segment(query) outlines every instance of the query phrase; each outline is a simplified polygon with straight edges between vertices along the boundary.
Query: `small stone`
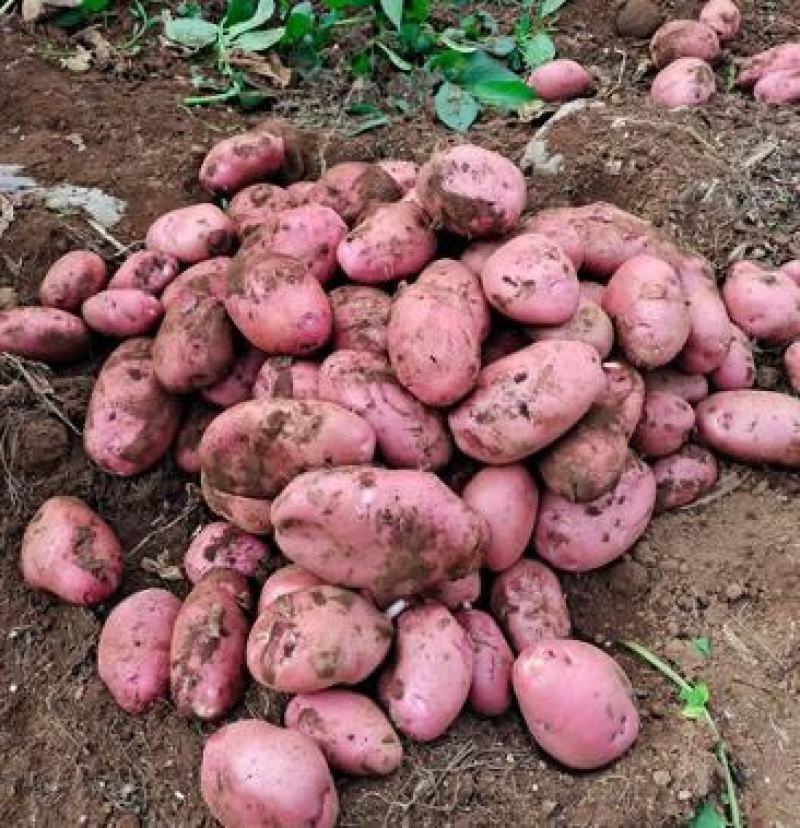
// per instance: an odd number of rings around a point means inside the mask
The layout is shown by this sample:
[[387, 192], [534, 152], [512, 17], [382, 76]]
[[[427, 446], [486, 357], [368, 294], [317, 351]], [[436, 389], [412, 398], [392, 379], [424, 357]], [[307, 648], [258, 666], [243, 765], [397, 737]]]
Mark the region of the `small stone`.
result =
[[635, 39], [645, 39], [650, 37], [661, 24], [663, 19], [661, 11], [657, 5], [649, 0], [628, 0], [620, 10], [617, 16], [616, 23], [617, 32], [623, 37]]
[[0, 311], [16, 307], [18, 303], [18, 298], [16, 290], [12, 287], [0, 287]]
[[671, 780], [671, 776], [669, 772], [664, 770], [659, 770], [653, 773], [653, 780], [656, 785], [660, 787], [667, 787]]
[[542, 812], [545, 817], [552, 815], [558, 806], [558, 803], [552, 800], [543, 800], [541, 807]]
[[732, 582], [725, 588], [725, 597], [729, 602], [733, 602], [741, 598], [745, 593], [744, 587], [736, 582]]
[[688, 801], [692, 796], [691, 792], [685, 789], [681, 789], [677, 794], [678, 800], [683, 801]]
[[655, 563], [656, 557], [650, 545], [645, 541], [641, 541], [633, 548], [632, 557], [638, 562], [646, 566]]

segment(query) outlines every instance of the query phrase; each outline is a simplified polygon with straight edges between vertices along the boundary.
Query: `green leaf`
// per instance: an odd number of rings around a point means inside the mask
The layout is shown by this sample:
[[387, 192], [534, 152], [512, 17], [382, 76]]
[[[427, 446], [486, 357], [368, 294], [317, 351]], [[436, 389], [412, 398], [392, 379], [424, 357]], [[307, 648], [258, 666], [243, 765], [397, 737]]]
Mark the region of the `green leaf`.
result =
[[683, 704], [682, 713], [686, 718], [697, 719], [705, 715], [707, 704], [710, 698], [710, 694], [707, 685], [703, 682], [683, 688], [679, 692], [679, 697]]
[[403, 58], [393, 50], [380, 41], [376, 41], [376, 45], [381, 49], [393, 65], [402, 71], [410, 71], [413, 69], [413, 65]]
[[567, 0], [542, 0], [538, 9], [538, 13], [540, 17], [545, 17], [553, 14], [566, 4]]
[[231, 27], [237, 24], [251, 19], [257, 9], [257, 4], [256, 0], [228, 0], [227, 8], [224, 23], [225, 27]]
[[483, 52], [477, 52], [466, 57], [466, 64], [457, 81], [477, 99], [485, 104], [511, 110], [517, 110], [522, 104], [536, 99], [536, 93], [510, 70]]
[[373, 104], [365, 102], [358, 102], [349, 105], [345, 110], [348, 115], [371, 115], [384, 114], [380, 108]]
[[727, 820], [723, 817], [712, 803], [707, 801], [699, 805], [694, 815], [687, 828], [725, 828], [728, 824]]
[[416, 23], [423, 23], [428, 20], [430, 12], [430, 0], [407, 0], [405, 5], [404, 16], [405, 20]]
[[509, 36], [492, 36], [484, 39], [481, 44], [487, 52], [498, 57], [506, 57], [512, 53], [516, 47], [516, 42], [514, 38]]
[[285, 22], [286, 33], [284, 37], [285, 42], [294, 43], [300, 40], [309, 33], [313, 24], [314, 16], [313, 8], [309, 2], [304, 2], [298, 4], [292, 8]]
[[711, 643], [708, 637], [700, 637], [692, 639], [692, 643], [695, 648], [703, 657], [708, 658], [711, 654]]
[[402, 23], [404, 0], [380, 0], [380, 4], [383, 11], [395, 28], [399, 30]]
[[80, 7], [87, 12], [94, 14], [104, 11], [110, 4], [110, 0], [82, 0]]
[[372, 71], [372, 59], [369, 53], [365, 52], [360, 52], [352, 56], [350, 63], [350, 68], [353, 75], [357, 77], [362, 77], [371, 75]]
[[270, 29], [247, 32], [244, 33], [230, 43], [231, 47], [247, 52], [258, 52], [265, 51], [271, 48], [281, 41], [285, 33], [285, 27], [278, 27]]
[[374, 129], [387, 125], [390, 121], [390, 118], [386, 115], [382, 113], [365, 119], [347, 133], [348, 135], [355, 136]]
[[258, 90], [251, 87], [244, 87], [238, 90], [238, 100], [240, 105], [245, 109], [254, 109], [261, 105], [266, 100], [267, 96]]
[[193, 2], [181, 2], [176, 8], [176, 13], [179, 17], [186, 18], [202, 18], [202, 8], [198, 3], [191, 1]]
[[429, 26], [424, 27], [417, 23], [412, 23], [404, 22], [399, 32], [399, 40], [405, 50], [417, 54], [426, 54], [430, 52], [435, 42], [433, 34], [429, 30]]
[[203, 48], [216, 40], [218, 36], [218, 26], [210, 22], [195, 18], [168, 19], [165, 25], [165, 35], [168, 39], [181, 45], [196, 49]]
[[85, 22], [88, 17], [87, 13], [82, 8], [78, 7], [79, 8], [69, 9], [56, 14], [52, 19], [53, 24], [61, 28], [68, 29], [73, 28]]
[[258, 28], [268, 21], [273, 16], [275, 9], [275, 4], [274, 0], [259, 0], [258, 5], [253, 15], [248, 19], [227, 28], [226, 34], [226, 38], [231, 41], [244, 32]]
[[461, 30], [449, 28], [439, 35], [439, 41], [445, 46], [452, 50], [465, 54], [470, 54], [475, 52], [479, 49], [478, 45], [473, 42], [469, 42], [464, 39], [464, 34]]
[[455, 131], [464, 132], [469, 128], [478, 116], [480, 109], [478, 102], [468, 91], [446, 80], [439, 88], [434, 98], [435, 110], [438, 117], [446, 126]]
[[555, 45], [550, 35], [543, 31], [540, 31], [526, 37], [521, 41], [520, 46], [524, 61], [527, 66], [532, 69], [549, 62], [555, 57], [556, 53]]

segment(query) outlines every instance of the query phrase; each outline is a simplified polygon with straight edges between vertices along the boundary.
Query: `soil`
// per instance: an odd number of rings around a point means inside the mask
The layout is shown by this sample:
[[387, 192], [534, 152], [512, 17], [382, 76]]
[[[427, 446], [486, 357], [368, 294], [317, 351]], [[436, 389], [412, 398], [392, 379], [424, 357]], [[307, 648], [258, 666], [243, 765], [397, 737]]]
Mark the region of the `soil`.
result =
[[[659, 516], [630, 555], [600, 572], [563, 579], [577, 636], [614, 650], [632, 679], [642, 711], [642, 732], [635, 749], [607, 770], [585, 774], [567, 773], [532, 746], [517, 712], [489, 722], [465, 713], [445, 736], [429, 746], [407, 744], [402, 770], [384, 780], [340, 779], [343, 826], [454, 826], [529, 825], [620, 827], [683, 826], [702, 800], [722, 793], [709, 735], [699, 723], [682, 718], [672, 690], [662, 677], [613, 646], [619, 639], [637, 639], [711, 687], [713, 712], [731, 751], [745, 818], [753, 827], [797, 825], [800, 812], [800, 545], [797, 474], [725, 464], [717, 493], [694, 508]], [[187, 583], [170, 580], [195, 528], [208, 520], [194, 480], [180, 473], [169, 458], [152, 472], [125, 481], [104, 474], [86, 460], [78, 434], [93, 380], [109, 346], [98, 342], [91, 360], [43, 378], [48, 391], [35, 393], [17, 361], [0, 363], [0, 630], [3, 634], [0, 661], [0, 824], [11, 826], [211, 826], [197, 788], [202, 741], [215, 727], [179, 719], [166, 701], [145, 717], [133, 718], [117, 709], [95, 673], [96, 638], [110, 605], [87, 611], [25, 589], [16, 564], [22, 531], [41, 502], [55, 493], [81, 496], [112, 524], [127, 550], [123, 594], [165, 583], [183, 596]], [[649, 105], [646, 43], [620, 39], [613, 30], [613, 11], [605, 0], [572, 0], [561, 15], [556, 36], [560, 52], [590, 65], [598, 80], [597, 106], [551, 124], [547, 152], [562, 156], [558, 173], [528, 172], [532, 208], [605, 199], [655, 221], [724, 268], [729, 256], [747, 254], [775, 263], [800, 256], [800, 122], [797, 107], [768, 108], [737, 92], [725, 93], [699, 112], [664, 113]], [[0, 26], [0, 163], [17, 163], [42, 184], [70, 183], [99, 188], [128, 202], [127, 214], [111, 235], [124, 246], [141, 240], [149, 223], [165, 210], [203, 198], [195, 175], [211, 142], [259, 118], [222, 108], [190, 113], [177, 104], [189, 90], [187, 64], [153, 40], [142, 55], [77, 75], [60, 68], [57, 57], [75, 44], [50, 26], [23, 27], [16, 17], [2, 16]], [[271, 108], [307, 128], [319, 147], [317, 162], [396, 156], [424, 159], [433, 148], [461, 140], [431, 121], [425, 109], [379, 131], [347, 138], [341, 101], [376, 96], [370, 88], [355, 90], [341, 73], [330, 69], [309, 86], [272, 94]], [[33, 302], [43, 272], [60, 254], [79, 246], [91, 247], [116, 263], [120, 253], [77, 214], [54, 213], [25, 199], [0, 240], [0, 287], [14, 287], [20, 303]], [[738, 56], [799, 36], [800, 18], [795, 0], [742, 3], [744, 35], [730, 48]], [[469, 134], [470, 139], [518, 159], [542, 119], [527, 124], [489, 115]], [[233, 718], [249, 715], [279, 721], [285, 701], [253, 685]], [[694, 16], [698, 2], [662, 3], [668, 17]], [[712, 653], [705, 659], [690, 642], [707, 636]], [[780, 356], [767, 350], [758, 359], [768, 369]], [[775, 371], [761, 371], [760, 381], [775, 383]], [[489, 4], [503, 17], [510, 6]]]

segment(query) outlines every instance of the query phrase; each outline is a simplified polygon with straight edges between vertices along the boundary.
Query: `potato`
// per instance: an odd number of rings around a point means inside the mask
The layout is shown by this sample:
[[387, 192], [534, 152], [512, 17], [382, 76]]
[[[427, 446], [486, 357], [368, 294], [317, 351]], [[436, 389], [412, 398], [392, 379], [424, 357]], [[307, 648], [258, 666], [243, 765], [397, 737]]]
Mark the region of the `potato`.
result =
[[297, 181], [286, 188], [287, 193], [291, 196], [293, 204], [289, 206], [300, 206], [308, 202], [308, 197], [313, 190], [316, 182], [312, 181]]
[[586, 231], [585, 224], [578, 211], [574, 208], [553, 208], [542, 210], [522, 221], [519, 230], [525, 233], [532, 233], [546, 237], [560, 248], [573, 264], [577, 271], [581, 268], [584, 261], [586, 242]]
[[451, 431], [460, 450], [469, 456], [488, 464], [499, 465], [515, 462], [535, 453], [556, 440], [583, 417], [605, 386], [605, 379], [596, 350], [584, 343], [563, 341], [547, 341], [534, 344], [495, 362], [481, 371], [475, 391], [448, 415]]
[[197, 204], [173, 210], [159, 217], [148, 229], [145, 241], [147, 249], [171, 255], [183, 263], [195, 263], [214, 257], [227, 255], [233, 248], [236, 236], [235, 225], [219, 208], [211, 204]]
[[592, 89], [592, 79], [588, 72], [577, 61], [566, 59], [556, 59], [542, 65], [529, 74], [525, 83], [534, 90], [540, 99], [550, 102], [561, 102], [587, 96]]
[[294, 359], [290, 357], [269, 357], [263, 362], [252, 388], [252, 399], [279, 399], [312, 400], [319, 399], [319, 366], [313, 362]]
[[225, 305], [230, 318], [250, 344], [270, 354], [301, 355], [315, 351], [325, 345], [331, 335], [332, 319], [330, 304], [319, 282], [301, 260], [275, 253], [252, 254], [244, 248], [234, 259], [229, 272], [229, 292]]
[[317, 744], [331, 767], [339, 771], [357, 776], [383, 776], [393, 772], [400, 766], [403, 754], [402, 744], [385, 715], [373, 701], [364, 695], [344, 690], [328, 690], [308, 695], [296, 695], [287, 706], [284, 717], [286, 727], [303, 733]]
[[690, 444], [684, 446], [677, 452], [656, 461], [652, 467], [657, 489], [655, 511], [658, 513], [690, 504], [703, 494], [715, 486], [718, 478], [718, 464], [712, 453], [702, 447]]
[[736, 325], [731, 325], [732, 331], [732, 340], [727, 354], [720, 366], [711, 373], [711, 382], [717, 390], [737, 390], [753, 387], [755, 380], [755, 364], [751, 342], [743, 331]]
[[228, 272], [233, 259], [226, 256], [220, 256], [195, 264], [179, 275], [166, 287], [161, 296], [163, 307], [168, 308], [177, 302], [184, 302], [193, 297], [200, 298], [213, 297], [224, 301], [228, 291]]
[[234, 195], [227, 207], [227, 213], [237, 227], [239, 236], [243, 237], [269, 219], [276, 213], [296, 206], [291, 194], [285, 189], [276, 185], [267, 183], [259, 183], [247, 187], [241, 190]]
[[199, 533], [194, 536], [185, 553], [183, 562], [187, 577], [191, 584], [197, 584], [211, 569], [231, 569], [247, 577], [253, 576], [268, 553], [267, 547], [263, 542], [224, 520], [206, 525]]
[[701, 374], [687, 374], [671, 368], [662, 368], [646, 372], [644, 380], [647, 393], [662, 392], [676, 395], [681, 397], [689, 403], [694, 404], [708, 396], [709, 391], [707, 378]]
[[32, 588], [49, 592], [67, 602], [83, 606], [92, 606], [107, 600], [117, 589], [121, 581], [123, 569], [122, 549], [111, 527], [78, 498], [64, 496], [56, 496], [48, 499], [40, 507], [26, 528], [22, 541], [20, 555], [20, 566], [25, 583]]
[[441, 736], [455, 720], [466, 702], [471, 687], [474, 659], [471, 643], [465, 631], [446, 608], [437, 603], [428, 603], [406, 610], [397, 620], [397, 640], [395, 658], [380, 676], [378, 691], [382, 702], [395, 726], [405, 735], [417, 742], [429, 742]]
[[490, 602], [492, 613], [505, 632], [514, 650], [519, 652], [539, 641], [567, 637], [570, 632], [570, 619], [565, 599], [558, 580], [554, 573], [541, 562], [523, 558], [495, 578], [491, 591]]
[[783, 360], [785, 371], [790, 384], [792, 388], [796, 393], [800, 394], [800, 339], [791, 344], [784, 353]]
[[376, 164], [361, 162], [345, 162], [333, 166], [326, 171], [307, 194], [307, 204], [318, 204], [331, 208], [349, 225], [354, 224], [370, 205], [398, 201], [403, 193], [401, 188], [390, 174]]
[[469, 706], [477, 713], [484, 716], [502, 716], [509, 709], [511, 698], [511, 676], [514, 660], [514, 656], [502, 632], [492, 617], [488, 613], [473, 609], [467, 609], [456, 613], [456, 620], [467, 631], [473, 650], [473, 672], [469, 695]]
[[531, 338], [522, 328], [514, 327], [495, 327], [492, 332], [482, 345], [481, 352], [481, 364], [485, 368], [489, 365], [526, 347], [531, 344]]
[[666, 365], [679, 353], [686, 343], [691, 329], [691, 322], [682, 285], [675, 270], [664, 261], [648, 255], [641, 255], [628, 260], [612, 276], [603, 299], [603, 308], [613, 320], [620, 343], [628, 359], [636, 367], [652, 368]]
[[371, 604], [357, 593], [334, 586], [324, 585], [304, 588], [282, 595], [265, 606], [252, 628], [247, 644], [247, 666], [256, 681], [274, 690], [292, 693], [313, 693], [338, 684], [354, 685], [363, 681], [383, 662], [390, 648], [393, 635], [391, 623]]
[[514, 664], [512, 679], [514, 691], [530, 733], [541, 748], [567, 767], [578, 770], [589, 770], [601, 767], [620, 757], [635, 741], [638, 735], [639, 717], [633, 701], [633, 690], [627, 677], [617, 663], [603, 651], [590, 644], [574, 640], [541, 641], [523, 652]]
[[344, 467], [306, 473], [294, 478], [273, 503], [272, 514], [277, 545], [286, 557], [330, 583], [369, 590], [380, 601], [417, 594], [442, 581], [458, 579], [479, 568], [488, 540], [489, 531], [484, 519], [471, 509], [432, 473], [408, 470], [388, 470], [365, 467]]
[[337, 249], [347, 234], [347, 226], [335, 211], [325, 206], [309, 204], [279, 211], [264, 219], [244, 240], [243, 248], [250, 257], [261, 257], [276, 253], [291, 257], [301, 262], [309, 274], [323, 284], [330, 280], [336, 271], [337, 261]]
[[166, 390], [156, 378], [153, 360], [153, 341], [144, 337], [125, 341], [111, 353], [100, 372], [90, 398], [84, 428], [84, 448], [90, 459], [107, 472], [123, 476], [138, 474], [156, 464], [169, 449], [180, 422], [182, 408], [181, 401]]
[[505, 466], [487, 467], [477, 472], [464, 489], [462, 496], [465, 503], [484, 517], [489, 525], [490, 539], [482, 564], [495, 572], [506, 570], [522, 557], [531, 539], [536, 519], [539, 495], [536, 483], [527, 469], [520, 463]]
[[479, 240], [470, 243], [459, 258], [460, 263], [472, 271], [475, 275], [480, 276], [481, 271], [485, 263], [505, 242], [498, 240]]
[[232, 709], [240, 700], [245, 686], [244, 664], [248, 625], [242, 606], [247, 607], [250, 596], [245, 576], [230, 569], [217, 569], [211, 571], [194, 586], [181, 607], [174, 624], [170, 650], [170, 686], [177, 712], [183, 716], [193, 716], [206, 721], [218, 719]]
[[280, 597], [308, 587], [320, 586], [325, 583], [315, 575], [295, 565], [291, 564], [279, 568], [269, 576], [263, 584], [259, 598], [257, 613], [259, 616], [268, 605], [275, 601]]
[[644, 457], [661, 457], [677, 452], [687, 440], [694, 425], [695, 417], [691, 405], [680, 396], [666, 392], [650, 392], [645, 396], [644, 409], [630, 444]]
[[94, 252], [79, 250], [69, 252], [61, 257], [49, 268], [39, 287], [39, 300], [41, 305], [71, 312], [77, 311], [88, 298], [103, 290], [107, 281], [106, 266], [104, 260]]
[[270, 176], [274, 181], [283, 186], [289, 185], [305, 177], [309, 166], [309, 152], [311, 145], [308, 139], [288, 120], [271, 116], [259, 122], [255, 127], [255, 131], [264, 132], [279, 137], [283, 140], [284, 150], [282, 162], [279, 170]]
[[369, 211], [347, 236], [339, 244], [336, 254], [339, 265], [349, 279], [358, 283], [372, 285], [393, 281], [418, 274], [435, 256], [437, 245], [436, 235], [431, 226], [431, 219], [423, 209], [412, 203], [400, 201], [394, 203], [377, 205]]
[[782, 265], [778, 268], [781, 272], [785, 273], [790, 276], [794, 282], [800, 286], [800, 259], [796, 259], [788, 262]]
[[201, 186], [212, 195], [223, 195], [235, 193], [243, 187], [266, 178], [280, 169], [284, 156], [284, 141], [282, 137], [261, 129], [255, 129], [222, 140], [216, 143], [205, 157], [200, 167], [199, 178]]
[[720, 41], [725, 42], [735, 38], [741, 28], [741, 14], [739, 8], [733, 0], [708, 0], [700, 11], [699, 18], [700, 22], [710, 26], [717, 34]]
[[651, 0], [625, 0], [624, 4], [619, 9], [615, 21], [616, 32], [624, 38], [633, 39], [648, 39], [663, 22], [663, 13], [659, 5]]
[[177, 277], [180, 269], [180, 263], [174, 256], [151, 250], [140, 250], [129, 256], [122, 264], [108, 283], [108, 289], [113, 290], [125, 288], [133, 288], [157, 296]]
[[592, 281], [581, 281], [579, 286], [581, 297], [602, 307], [602, 302], [606, 289], [606, 285]]
[[70, 313], [55, 308], [37, 307], [16, 307], [0, 313], [0, 351], [37, 361], [59, 364], [75, 362], [86, 356], [90, 347], [90, 334], [82, 319]]
[[118, 288], [99, 292], [84, 302], [81, 311], [84, 320], [91, 329], [104, 335], [119, 338], [125, 338], [145, 335], [151, 331], [159, 322], [164, 314], [164, 309], [159, 299], [144, 291], [133, 288]]
[[608, 384], [588, 413], [575, 428], [547, 451], [539, 462], [539, 469], [545, 484], [550, 491], [570, 501], [583, 502], [594, 500], [612, 489], [621, 478], [628, 456], [628, 444], [641, 415], [645, 397], [643, 380], [637, 371], [625, 364], [613, 363], [603, 367]]
[[800, 67], [795, 68], [771, 71], [758, 80], [754, 87], [754, 95], [757, 101], [764, 103], [781, 105], [788, 104], [794, 104], [800, 102]]
[[392, 302], [391, 297], [378, 289], [366, 286], [347, 285], [333, 290], [329, 295], [333, 317], [333, 346], [335, 350], [373, 351], [379, 353], [386, 353], [385, 334]]
[[215, 488], [209, 484], [201, 470], [201, 489], [204, 500], [209, 510], [214, 514], [228, 521], [243, 531], [253, 534], [266, 534], [270, 532], [272, 526], [270, 517], [272, 501], [265, 498], [253, 498], [231, 494]]
[[741, 87], [748, 88], [752, 87], [762, 78], [769, 73], [783, 70], [800, 68], [800, 41], [791, 43], [785, 43], [758, 53], [746, 59], [741, 66], [735, 83]]
[[325, 759], [319, 748], [310, 738], [294, 730], [287, 730], [257, 719], [245, 719], [222, 726], [205, 743], [200, 771], [201, 794], [212, 815], [225, 828], [255, 828], [259, 826], [312, 826], [316, 828], [334, 828], [339, 810], [337, 792]]
[[481, 581], [480, 573], [476, 571], [458, 579], [443, 581], [426, 592], [425, 597], [442, 604], [450, 610], [454, 611], [464, 608], [468, 608], [480, 599]]
[[698, 58], [710, 64], [717, 62], [722, 54], [717, 32], [706, 23], [690, 20], [673, 20], [663, 24], [654, 34], [650, 42], [650, 55], [653, 63], [658, 70], [681, 58]]
[[392, 467], [434, 470], [443, 467], [449, 462], [452, 452], [452, 443], [441, 416], [427, 408], [400, 385], [386, 357], [365, 351], [338, 350], [321, 363], [319, 377], [319, 399], [336, 403], [362, 417], [372, 426], [382, 455], [387, 464]]
[[419, 169], [418, 165], [412, 161], [393, 159], [386, 159], [376, 161], [377, 166], [390, 175], [401, 190], [404, 195], [414, 189]]
[[546, 490], [542, 498], [534, 537], [536, 551], [548, 563], [561, 570], [573, 572], [584, 572], [599, 568], [618, 558], [631, 548], [647, 529], [654, 508], [656, 491], [655, 480], [649, 466], [631, 454], [622, 475], [614, 488], [595, 500], [581, 504], [572, 502]]
[[658, 72], [651, 85], [650, 96], [655, 104], [670, 109], [701, 106], [709, 102], [716, 95], [716, 80], [712, 67], [702, 59], [695, 57], [680, 57], [670, 63]]
[[170, 660], [170, 646], [173, 628], [181, 603], [172, 593], [163, 589], [146, 589], [133, 594], [118, 604], [105, 620], [99, 639], [97, 649], [98, 674], [118, 705], [127, 712], [136, 715], [144, 713], [151, 709], [157, 701], [166, 696], [169, 688]]
[[527, 201], [525, 179], [520, 170], [507, 158], [495, 152], [470, 144], [462, 144], [435, 154], [419, 171], [415, 188], [423, 207], [444, 229], [461, 236], [480, 238], [503, 235], [513, 229], [518, 222]]
[[217, 416], [218, 412], [207, 408], [201, 405], [193, 405], [189, 410], [180, 426], [175, 441], [175, 460], [177, 467], [188, 474], [198, 474], [200, 470], [199, 445], [203, 433], [212, 420]]
[[582, 342], [592, 346], [598, 353], [601, 359], [606, 359], [611, 352], [614, 340], [614, 330], [611, 320], [598, 304], [580, 295], [577, 308], [573, 316], [565, 322], [559, 325], [540, 327], [527, 327], [526, 332], [533, 341], [556, 340], [568, 340]]
[[232, 494], [258, 498], [276, 495], [292, 478], [305, 471], [325, 466], [345, 465], [369, 462], [374, 457], [375, 435], [370, 425], [362, 418], [333, 403], [318, 401], [276, 400], [249, 400], [225, 410], [206, 429], [200, 444], [201, 467], [207, 483], [212, 487]]
[[744, 461], [758, 463], [772, 463], [793, 468], [800, 467], [800, 399], [781, 393], [758, 390], [736, 390], [714, 393], [696, 406], [697, 429], [700, 439], [717, 452]]
[[252, 398], [252, 390], [266, 357], [264, 353], [257, 349], [251, 347], [236, 357], [227, 375], [214, 384], [202, 388], [200, 392], [203, 399], [213, 404], [226, 408]]

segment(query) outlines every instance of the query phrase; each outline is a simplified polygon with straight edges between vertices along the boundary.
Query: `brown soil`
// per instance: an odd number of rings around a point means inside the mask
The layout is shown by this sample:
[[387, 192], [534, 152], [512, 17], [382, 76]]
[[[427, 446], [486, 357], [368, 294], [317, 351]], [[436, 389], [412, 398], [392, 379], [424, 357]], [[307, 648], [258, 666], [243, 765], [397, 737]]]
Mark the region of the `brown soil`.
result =
[[[0, 375], [0, 630], [3, 639], [0, 660], [0, 825], [195, 826], [212, 824], [198, 793], [198, 765], [204, 736], [215, 728], [179, 719], [167, 702], [138, 720], [118, 710], [97, 678], [94, 662], [97, 634], [109, 607], [91, 611], [70, 607], [24, 588], [16, 565], [22, 531], [41, 501], [56, 493], [84, 498], [114, 526], [128, 552], [123, 593], [164, 583], [154, 571], [179, 563], [193, 529], [207, 519], [195, 483], [177, 471], [170, 459], [152, 472], [127, 481], [111, 478], [86, 461], [79, 437], [63, 426], [8, 362]], [[696, 508], [658, 517], [631, 555], [601, 572], [564, 579], [577, 635], [605, 645], [633, 637], [710, 684], [714, 712], [732, 751], [744, 811], [750, 826], [796, 826], [800, 809], [800, 610], [799, 479], [788, 473], [726, 465], [717, 496]], [[647, 103], [648, 76], [639, 76], [646, 45], [617, 38], [606, 0], [573, 0], [563, 14], [557, 37], [561, 52], [594, 67], [602, 105], [552, 126], [548, 148], [564, 157], [559, 175], [530, 174], [533, 207], [605, 199], [652, 219], [723, 266], [734, 250], [776, 261], [800, 256], [800, 120], [797, 108], [767, 108], [734, 91], [698, 112], [665, 114]], [[680, 716], [672, 691], [660, 676], [621, 654], [640, 700], [644, 726], [635, 750], [606, 771], [578, 775], [566, 772], [533, 748], [516, 712], [492, 722], [464, 714], [448, 734], [429, 747], [409, 744], [402, 770], [385, 780], [341, 779], [342, 825], [448, 825], [675, 826], [684, 824], [699, 801], [722, 790], [706, 731]], [[112, 234], [125, 245], [140, 239], [151, 220], [167, 209], [202, 198], [195, 176], [209, 143], [253, 119], [223, 108], [190, 114], [176, 105], [189, 88], [186, 65], [154, 45], [138, 58], [76, 76], [59, 68], [55, 53], [69, 44], [64, 36], [44, 27], [28, 30], [5, 16], [0, 24], [0, 163], [19, 163], [40, 182], [96, 186], [128, 202], [128, 214]], [[355, 139], [341, 137], [340, 101], [352, 90], [340, 74], [321, 74], [313, 97], [307, 89], [275, 95], [274, 110], [316, 129], [321, 158], [425, 157], [433, 147], [458, 140], [420, 114]], [[14, 286], [22, 303], [32, 302], [45, 267], [67, 250], [85, 244], [112, 259], [116, 251], [77, 215], [55, 214], [35, 204], [23, 204], [0, 242], [0, 287]], [[799, 35], [796, 2], [743, 2], [745, 35], [731, 49], [739, 56]], [[98, 344], [91, 360], [51, 377], [52, 399], [64, 416], [81, 426], [92, 380], [109, 345]], [[518, 158], [536, 126], [492, 117], [470, 132], [470, 139]], [[252, 715], [278, 721], [285, 701], [253, 686], [235, 716]], [[671, 17], [694, 15], [699, 2], [663, 4]], [[712, 641], [712, 657], [703, 660], [689, 641], [702, 635]], [[775, 365], [776, 354], [764, 352], [761, 362]], [[185, 595], [184, 581], [171, 586]]]

